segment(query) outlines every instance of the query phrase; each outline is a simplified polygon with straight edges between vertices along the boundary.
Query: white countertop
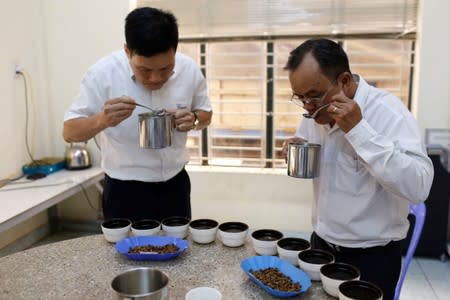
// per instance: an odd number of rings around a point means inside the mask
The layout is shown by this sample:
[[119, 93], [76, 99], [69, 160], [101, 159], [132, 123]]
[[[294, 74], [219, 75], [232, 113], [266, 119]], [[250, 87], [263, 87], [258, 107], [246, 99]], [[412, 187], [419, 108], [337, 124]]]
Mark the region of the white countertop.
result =
[[0, 188], [0, 233], [56, 204], [93, 184], [98, 182], [104, 178], [103, 170], [99, 167], [90, 167], [92, 168], [81, 170], [61, 170], [48, 175], [44, 178], [33, 181], [25, 179], [19, 180]]

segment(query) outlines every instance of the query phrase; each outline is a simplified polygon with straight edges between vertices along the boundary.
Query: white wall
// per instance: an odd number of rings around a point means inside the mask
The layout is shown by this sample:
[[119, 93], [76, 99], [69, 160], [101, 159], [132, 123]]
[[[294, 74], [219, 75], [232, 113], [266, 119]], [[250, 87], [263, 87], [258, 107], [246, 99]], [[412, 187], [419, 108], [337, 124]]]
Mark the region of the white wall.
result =
[[50, 141], [54, 155], [64, 153], [65, 144], [61, 136], [64, 112], [67, 108], [77, 93], [80, 81], [89, 66], [93, 64], [96, 60], [112, 51], [122, 48], [124, 44], [124, 19], [129, 10], [129, 2], [124, 0], [117, 1], [99, 0], [45, 0], [43, 5], [46, 34], [46, 47], [49, 97], [51, 104], [50, 122], [53, 126]]
[[[3, 143], [0, 158], [0, 179], [20, 175], [22, 166], [30, 161], [25, 144], [25, 95], [22, 78], [14, 77], [13, 64], [19, 64], [27, 74], [31, 90], [29, 91], [30, 99], [34, 106], [30, 107], [30, 145], [32, 154], [35, 159], [52, 156], [63, 157], [65, 146], [62, 136], [62, 122], [64, 112], [77, 92], [80, 80], [87, 67], [104, 54], [122, 47], [124, 42], [123, 33], [124, 19], [129, 10], [129, 0], [117, 0], [113, 1], [101, 0], [16, 0], [0, 2], [0, 35], [2, 39], [2, 47], [0, 47], [0, 89], [2, 93], [0, 100], [0, 138]], [[12, 241], [14, 236], [18, 238], [42, 225], [43, 213], [29, 221], [15, 227], [0, 235], [0, 248]]]
[[307, 179], [298, 179], [287, 176], [286, 170], [237, 169], [231, 168], [207, 167], [199, 167], [189, 166], [187, 169], [191, 178], [192, 190], [191, 194], [193, 218], [214, 218], [220, 222], [231, 221], [242, 221], [246, 223], [252, 228], [271, 228], [283, 230], [307, 232], [311, 230], [311, 200], [313, 196], [312, 189], [312, 181]]
[[63, 156], [65, 145], [61, 135], [63, 115], [69, 104], [77, 92], [80, 80], [87, 68], [99, 58], [107, 53], [123, 47], [124, 41], [123, 33], [124, 19], [129, 10], [129, 1], [125, 0], [110, 1], [106, 0], [42, 0], [38, 1], [28, 0], [18, 0], [14, 1], [1, 1], [0, 6], [0, 32], [3, 40], [0, 52], [0, 82], [2, 91], [0, 117], [0, 137], [8, 146], [3, 147], [0, 159], [0, 179], [20, 173], [21, 167], [30, 161], [25, 145], [25, 95], [22, 79], [13, 75], [13, 64], [19, 64], [29, 76], [29, 82], [31, 86], [30, 97], [35, 106], [30, 108], [30, 117], [36, 117], [30, 120], [30, 143], [32, 154], [35, 159], [51, 156]]
[[30, 99], [34, 101], [35, 109], [30, 112], [30, 124], [33, 129], [29, 132], [31, 149], [37, 157], [49, 150], [48, 144], [49, 140], [49, 128], [45, 120], [47, 115], [46, 110], [48, 106], [46, 92], [43, 61], [41, 37], [43, 36], [39, 16], [41, 7], [33, 0], [18, 0], [16, 1], [2, 1], [0, 5], [0, 35], [2, 39], [2, 46], [0, 50], [0, 89], [2, 94], [0, 98], [0, 138], [3, 144], [0, 159], [0, 178], [3, 178], [20, 174], [22, 165], [30, 161], [26, 151], [25, 142], [25, 93], [23, 79], [14, 75], [14, 64], [19, 64], [29, 76], [31, 89], [29, 93]]
[[[43, 32], [40, 2], [32, 0], [17, 0], [13, 1], [1, 1], [0, 6], [0, 35], [2, 39], [2, 45], [0, 49], [0, 137], [1, 142], [0, 169], [0, 179], [8, 177], [14, 177], [21, 174], [21, 167], [30, 161], [25, 144], [25, 126], [26, 118], [24, 82], [22, 78], [14, 75], [14, 65], [18, 64], [26, 74], [29, 88], [28, 92], [30, 108], [29, 115], [29, 145], [34, 158], [38, 159], [51, 152], [50, 141], [50, 125], [47, 121], [49, 104], [47, 94], [45, 68]], [[0, 248], [14, 241], [19, 237], [31, 232], [36, 228], [46, 223], [46, 213], [41, 213], [35, 217], [1, 234], [0, 239]], [[0, 210], [1, 206], [1, 193], [0, 195]]]
[[444, 0], [421, 0], [420, 5], [418, 35], [417, 41], [416, 64], [414, 76], [414, 87], [413, 96], [414, 100], [413, 111], [417, 117], [420, 127], [424, 130], [427, 128], [450, 128], [450, 22], [449, 18], [450, 6], [450, 1]]

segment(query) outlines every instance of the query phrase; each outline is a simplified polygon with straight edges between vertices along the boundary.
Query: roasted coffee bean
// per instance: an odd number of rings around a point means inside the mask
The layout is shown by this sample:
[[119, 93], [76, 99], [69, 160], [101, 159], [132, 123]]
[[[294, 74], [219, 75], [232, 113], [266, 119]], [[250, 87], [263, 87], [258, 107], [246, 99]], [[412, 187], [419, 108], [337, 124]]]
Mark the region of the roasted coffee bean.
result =
[[285, 275], [275, 268], [267, 268], [256, 271], [250, 270], [250, 274], [251, 273], [258, 279], [266, 285], [275, 290], [286, 292], [299, 292], [301, 287], [299, 283], [293, 283], [291, 279]]
[[180, 249], [175, 245], [173, 244], [166, 244], [168, 245], [160, 246], [146, 245], [133, 247], [128, 250], [128, 253], [153, 252], [158, 253], [160, 254], [175, 253]]

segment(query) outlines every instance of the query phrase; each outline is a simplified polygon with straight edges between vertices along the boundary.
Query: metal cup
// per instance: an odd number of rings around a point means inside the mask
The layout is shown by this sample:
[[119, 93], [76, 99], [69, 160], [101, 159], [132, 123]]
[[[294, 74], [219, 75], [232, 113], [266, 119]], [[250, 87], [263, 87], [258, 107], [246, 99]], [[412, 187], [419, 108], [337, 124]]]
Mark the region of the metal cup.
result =
[[140, 147], [144, 148], [159, 149], [171, 146], [172, 138], [173, 120], [172, 122], [173, 115], [164, 111], [159, 111], [157, 112], [151, 112], [140, 114], [138, 115], [139, 121], [139, 139]]
[[289, 176], [299, 178], [314, 178], [319, 176], [320, 164], [320, 153], [321, 145], [312, 143], [290, 143], [288, 146], [288, 169], [287, 171]]
[[159, 270], [145, 267], [138, 268], [129, 270], [118, 275], [112, 280], [111, 285], [114, 292], [113, 299], [120, 300], [130, 299], [149, 300], [168, 300], [168, 276]]

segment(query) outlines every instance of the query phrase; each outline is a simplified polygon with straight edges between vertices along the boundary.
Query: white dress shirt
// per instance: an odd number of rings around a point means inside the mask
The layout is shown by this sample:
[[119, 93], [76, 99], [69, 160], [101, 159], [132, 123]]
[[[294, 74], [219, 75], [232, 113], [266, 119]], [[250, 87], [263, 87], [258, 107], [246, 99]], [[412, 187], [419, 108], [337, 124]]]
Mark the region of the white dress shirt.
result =
[[360, 79], [354, 99], [361, 108], [363, 119], [346, 134], [338, 126], [320, 125], [309, 119], [304, 119], [301, 123], [296, 135], [306, 139], [310, 142], [322, 144], [321, 155], [320, 176], [313, 180], [314, 196], [312, 220], [313, 228], [320, 237], [333, 244], [348, 247], [368, 247], [384, 245], [391, 241], [405, 238], [409, 225], [407, 218], [409, 204], [425, 201], [431, 187], [434, 172], [432, 163], [426, 152], [416, 121], [412, 115], [397, 97], [387, 92], [369, 85], [361, 77], [356, 75]]
[[[65, 114], [64, 120], [90, 116], [102, 111], [105, 100], [124, 95], [128, 96], [143, 104], [155, 109], [174, 109], [185, 107], [191, 110], [211, 111], [211, 107], [207, 93], [206, 81], [197, 64], [189, 57], [181, 53], [176, 53], [176, 58], [174, 72], [170, 78], [159, 90], [151, 91], [135, 80], [128, 58], [124, 50], [119, 50], [100, 60], [89, 69], [82, 80], [79, 93]], [[187, 133], [173, 129], [172, 146], [161, 149], [144, 149], [139, 146], [139, 137], [138, 114], [149, 112], [145, 108], [137, 107], [130, 117], [114, 127], [110, 127], [99, 133], [101, 152], [101, 165], [105, 172], [111, 177], [122, 180], [136, 180], [150, 182], [157, 182], [166, 181], [179, 173], [189, 160], [189, 153], [186, 147]]]

